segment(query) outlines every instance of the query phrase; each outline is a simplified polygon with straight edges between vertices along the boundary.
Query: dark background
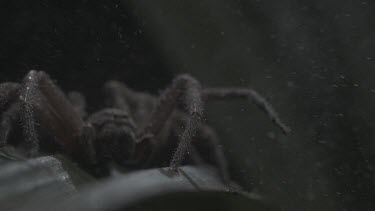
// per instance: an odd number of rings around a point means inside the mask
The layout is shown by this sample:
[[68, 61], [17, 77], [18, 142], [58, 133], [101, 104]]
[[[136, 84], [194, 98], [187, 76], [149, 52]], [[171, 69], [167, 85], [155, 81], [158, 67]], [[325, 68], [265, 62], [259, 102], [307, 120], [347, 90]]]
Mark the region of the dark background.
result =
[[88, 98], [90, 111], [95, 111], [104, 101], [98, 94], [103, 83], [110, 79], [122, 80], [135, 89], [158, 93], [177, 73], [189, 73], [199, 79], [204, 86], [236, 86], [253, 87], [266, 97], [273, 105], [284, 121], [292, 127], [294, 133], [284, 137], [256, 107], [241, 101], [207, 104], [208, 123], [217, 128], [231, 166], [233, 178], [248, 189], [257, 193], [269, 203], [286, 210], [374, 210], [375, 152], [374, 132], [375, 78], [375, 6], [372, 1], [306, 0], [293, 1], [255, 0], [150, 1], [88, 1], [70, 0], [52, 1], [0, 0], [0, 81], [19, 81], [31, 69], [43, 70], [49, 73], [65, 91], [77, 90], [83, 92]]

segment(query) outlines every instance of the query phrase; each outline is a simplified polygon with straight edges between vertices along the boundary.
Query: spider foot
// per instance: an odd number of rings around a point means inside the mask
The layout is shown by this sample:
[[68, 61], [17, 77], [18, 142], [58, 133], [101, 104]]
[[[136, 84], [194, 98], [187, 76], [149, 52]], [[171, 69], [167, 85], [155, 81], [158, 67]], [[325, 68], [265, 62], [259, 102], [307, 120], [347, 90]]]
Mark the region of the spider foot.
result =
[[177, 167], [178, 168], [166, 167], [168, 168], [164, 168], [160, 169], [160, 172], [165, 175], [169, 177], [171, 177], [176, 176], [180, 174], [179, 168]]

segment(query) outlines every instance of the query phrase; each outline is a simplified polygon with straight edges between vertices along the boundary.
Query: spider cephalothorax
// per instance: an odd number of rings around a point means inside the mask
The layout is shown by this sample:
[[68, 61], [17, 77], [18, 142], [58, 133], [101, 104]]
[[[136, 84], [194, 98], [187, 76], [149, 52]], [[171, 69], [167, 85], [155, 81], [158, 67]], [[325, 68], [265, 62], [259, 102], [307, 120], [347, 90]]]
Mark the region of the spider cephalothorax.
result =
[[[153, 96], [146, 93], [133, 91], [120, 82], [112, 81], [106, 83], [104, 87], [108, 103], [108, 107], [86, 117], [84, 96], [76, 92], [72, 93], [67, 96], [55, 85], [47, 74], [41, 71], [30, 71], [25, 77], [22, 84], [12, 83], [0, 83], [0, 109], [1, 113], [0, 132], [0, 146], [7, 144], [11, 138], [12, 130], [18, 130], [15, 126], [21, 122], [23, 138], [21, 143], [27, 151], [28, 156], [35, 156], [39, 151], [41, 143], [54, 142], [63, 151], [71, 155], [79, 163], [90, 171], [98, 175], [108, 174], [111, 164], [119, 165], [127, 169], [148, 168], [154, 166], [163, 166], [168, 165], [175, 173], [182, 162], [189, 162], [200, 163], [206, 161], [213, 162], [218, 168], [224, 180], [228, 181], [227, 165], [215, 131], [203, 123], [203, 110], [204, 102], [210, 100], [221, 100], [233, 98], [243, 98], [251, 100], [260, 108], [267, 113], [273, 122], [285, 133], [290, 130], [279, 120], [276, 114], [267, 102], [253, 90], [244, 88], [216, 88], [202, 89], [198, 81], [188, 75], [180, 75], [175, 78], [170, 86], [159, 96]], [[188, 151], [190, 156], [185, 156]]]
[[96, 113], [89, 117], [88, 122], [90, 124], [93, 126], [95, 132], [95, 136], [93, 144], [100, 159], [106, 162], [114, 161], [122, 165], [126, 165], [126, 162], [130, 160], [133, 156], [135, 152], [136, 140], [135, 131], [136, 133], [136, 126], [132, 119], [126, 111], [114, 108], [108, 108], [100, 111]]

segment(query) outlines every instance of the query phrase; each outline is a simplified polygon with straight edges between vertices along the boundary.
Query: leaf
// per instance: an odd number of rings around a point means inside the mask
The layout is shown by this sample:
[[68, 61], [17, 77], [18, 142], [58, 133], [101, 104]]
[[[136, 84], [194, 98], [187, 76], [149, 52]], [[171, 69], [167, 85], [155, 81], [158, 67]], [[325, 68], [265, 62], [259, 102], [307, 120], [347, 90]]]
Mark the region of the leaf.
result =
[[93, 209], [102, 210], [111, 210], [129, 206], [135, 203], [157, 196], [171, 193], [184, 192], [213, 191], [229, 192], [229, 188], [222, 183], [215, 171], [212, 169], [205, 167], [184, 166], [180, 168], [180, 173], [177, 175], [172, 175], [168, 168], [143, 170], [113, 177], [94, 186], [89, 187], [71, 199], [68, 207], [64, 207], [63, 210], [67, 209], [72, 210], [89, 210]]
[[190, 210], [189, 207], [194, 209], [211, 207], [232, 209], [239, 208], [241, 210], [245, 208], [255, 208], [252, 210], [272, 210], [265, 206], [258, 200], [254, 199], [243, 193], [239, 187], [233, 184], [229, 187], [221, 182], [220, 178], [214, 168], [206, 166], [184, 166], [180, 168], [180, 173], [177, 175], [171, 173], [168, 168], [152, 169], [137, 171], [110, 178], [86, 189], [67, 200], [60, 203], [60, 206], [54, 208], [54, 210], [96, 210], [101, 211], [133, 209], [136, 210], [153, 210], [157, 207], [164, 211], [168, 208], [171, 210]]
[[235, 209], [240, 210], [244, 209], [249, 210], [271, 210], [258, 200], [250, 197], [242, 191], [240, 187], [234, 184], [227, 185], [222, 182], [214, 167], [206, 166], [184, 166], [180, 168], [178, 174], [173, 173], [167, 168], [160, 168], [135, 171], [128, 173], [117, 173], [111, 177], [93, 182], [93, 178], [87, 175], [72, 162], [68, 159], [61, 155], [56, 157], [46, 156], [28, 160], [23, 160], [8, 151], [0, 151], [0, 210], [52, 210], [56, 211], [63, 210], [92, 210], [103, 211], [128, 209], [133, 210], [199, 210], [215, 208], [216, 210]]
[[45, 156], [27, 160], [22, 160], [22, 157], [17, 155], [12, 148], [2, 148], [0, 152], [0, 210], [27, 209], [27, 204], [30, 203], [36, 204], [40, 202], [51, 201], [69, 196], [77, 192], [66, 171], [63, 169], [60, 161], [50, 156]]

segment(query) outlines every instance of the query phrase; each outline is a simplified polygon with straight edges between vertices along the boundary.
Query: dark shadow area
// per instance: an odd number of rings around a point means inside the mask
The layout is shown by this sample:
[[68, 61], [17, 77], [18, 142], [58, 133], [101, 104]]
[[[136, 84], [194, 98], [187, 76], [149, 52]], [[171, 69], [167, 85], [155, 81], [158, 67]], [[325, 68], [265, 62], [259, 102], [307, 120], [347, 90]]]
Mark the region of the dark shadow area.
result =
[[158, 87], [163, 87], [171, 78], [171, 74], [165, 67], [152, 43], [145, 38], [143, 26], [136, 23], [133, 15], [126, 12], [118, 1], [38, 1], [34, 2], [21, 0], [17, 1], [0, 1], [0, 25], [1, 29], [0, 36], [0, 76], [3, 81], [20, 81], [28, 71], [32, 69], [45, 71], [51, 75], [64, 90], [78, 90], [84, 92], [88, 97], [91, 106], [96, 105], [101, 101], [97, 94], [106, 80], [113, 79], [124, 81], [131, 87], [142, 90], [146, 90], [157, 93]]

